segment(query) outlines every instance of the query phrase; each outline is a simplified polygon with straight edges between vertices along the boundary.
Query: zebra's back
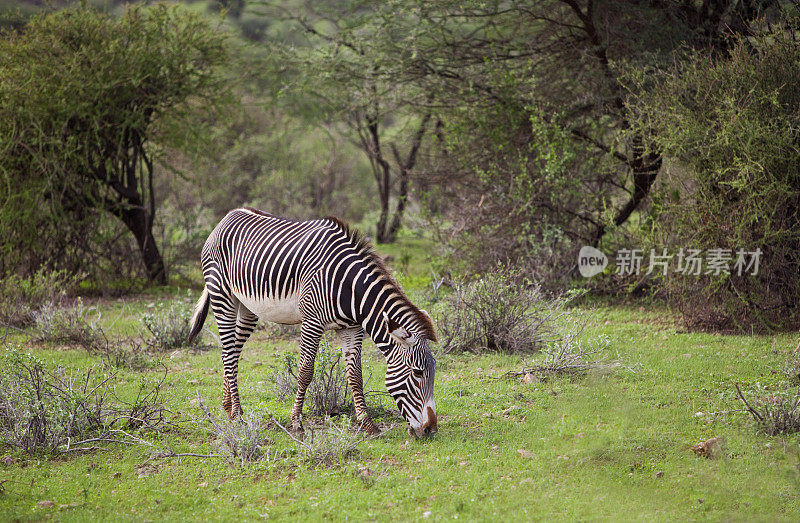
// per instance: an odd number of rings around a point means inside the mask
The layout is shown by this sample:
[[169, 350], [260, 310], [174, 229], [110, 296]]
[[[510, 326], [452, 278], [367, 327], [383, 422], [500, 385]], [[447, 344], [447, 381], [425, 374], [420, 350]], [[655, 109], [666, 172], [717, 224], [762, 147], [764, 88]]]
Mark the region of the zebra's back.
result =
[[326, 219], [300, 221], [277, 217], [249, 208], [232, 210], [218, 225], [209, 237], [203, 249], [202, 260], [205, 280], [210, 292], [229, 292], [261, 320], [287, 324], [301, 323], [302, 319], [299, 304], [299, 297], [302, 285], [319, 269], [326, 250], [330, 248], [332, 237], [339, 230], [334, 223]]

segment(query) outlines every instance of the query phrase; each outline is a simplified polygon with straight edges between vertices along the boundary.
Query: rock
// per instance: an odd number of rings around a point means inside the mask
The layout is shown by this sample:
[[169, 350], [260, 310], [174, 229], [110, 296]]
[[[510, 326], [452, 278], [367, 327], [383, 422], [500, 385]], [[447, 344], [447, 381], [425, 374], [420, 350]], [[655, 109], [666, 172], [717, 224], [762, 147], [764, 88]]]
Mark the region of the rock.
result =
[[180, 350], [176, 350], [170, 354], [170, 359], [178, 359], [182, 358], [183, 355], [181, 351]]
[[722, 447], [724, 440], [720, 437], [715, 437], [695, 445], [691, 449], [697, 456], [706, 458], [707, 459], [711, 459], [717, 455], [718, 455]]
[[51, 508], [55, 506], [55, 503], [51, 500], [44, 500], [37, 503], [38, 507], [43, 508]]
[[523, 378], [523, 383], [531, 384], [541, 381], [538, 377], [531, 373], [526, 373]]
[[518, 454], [523, 458], [529, 459], [535, 457], [534, 453], [528, 450], [524, 449], [518, 449]]

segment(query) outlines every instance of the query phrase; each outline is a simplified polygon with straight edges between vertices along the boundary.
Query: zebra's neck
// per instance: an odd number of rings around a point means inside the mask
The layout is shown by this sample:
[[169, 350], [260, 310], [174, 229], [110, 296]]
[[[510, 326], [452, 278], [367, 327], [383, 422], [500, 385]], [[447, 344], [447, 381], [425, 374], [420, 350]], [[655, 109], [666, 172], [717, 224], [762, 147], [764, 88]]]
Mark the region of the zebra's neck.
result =
[[372, 339], [384, 354], [390, 347], [390, 340], [383, 314], [385, 312], [399, 323], [405, 325], [409, 323], [413, 317], [412, 307], [402, 291], [381, 269], [366, 263], [354, 280], [352, 289], [355, 305], [354, 320], [363, 326], [364, 330]]

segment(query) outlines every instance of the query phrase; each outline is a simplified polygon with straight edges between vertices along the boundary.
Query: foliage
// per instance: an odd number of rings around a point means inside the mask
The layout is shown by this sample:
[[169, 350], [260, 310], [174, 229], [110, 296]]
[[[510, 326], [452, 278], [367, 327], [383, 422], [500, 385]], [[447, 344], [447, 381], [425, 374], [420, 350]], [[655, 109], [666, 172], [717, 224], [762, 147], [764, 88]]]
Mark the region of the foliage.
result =
[[[531, 6], [529, 2], [470, 2], [399, 0], [379, 4], [356, 1], [340, 5], [300, 6], [278, 2], [278, 13], [296, 22], [312, 42], [312, 49], [290, 47], [289, 62], [295, 64], [289, 90], [321, 103], [335, 117], [346, 116], [373, 165], [385, 216], [384, 185], [395, 162], [401, 171], [398, 210], [404, 202], [403, 155], [392, 149], [392, 158], [383, 152], [386, 142], [406, 142], [408, 151], [421, 150], [421, 164], [408, 177], [424, 195], [432, 229], [439, 231], [441, 242], [451, 244], [455, 261], [465, 257], [480, 273], [498, 261], [523, 264], [547, 283], [567, 277], [581, 244], [597, 245], [607, 232], [625, 224], [644, 203], [662, 165], [659, 152], [644, 150], [640, 133], [631, 132], [622, 88], [613, 65], [619, 61], [655, 65], [668, 61], [674, 49], [685, 47], [726, 49], [730, 35], [746, 33], [759, 14], [777, 4], [773, 0], [754, 7], [742, 4], [723, 8], [711, 0], [690, 4], [618, 2], [613, 9], [597, 9], [593, 1], [548, 0]], [[317, 77], [303, 71], [322, 71]]]
[[203, 127], [196, 117], [199, 112], [209, 113], [223, 101], [227, 84], [217, 71], [226, 60], [225, 36], [197, 16], [175, 6], [129, 7], [120, 18], [106, 15], [82, 4], [47, 14], [35, 15], [20, 32], [3, 32], [0, 41], [0, 151], [0, 250], [5, 271], [58, 263], [72, 270], [103, 247], [95, 232], [112, 216], [120, 220], [135, 237], [149, 279], [164, 283], [167, 276], [151, 230], [156, 210], [153, 188], [156, 164], [166, 148], [196, 149], [202, 141]]
[[[729, 270], [716, 273], [704, 266], [702, 276], [671, 277], [663, 283], [670, 296], [683, 310], [691, 327], [751, 330], [798, 327], [800, 319], [796, 305], [800, 299], [800, 275], [796, 269], [800, 261], [800, 151], [796, 148], [800, 127], [800, 54], [790, 20], [787, 25], [779, 24], [765, 34], [737, 41], [728, 54], [713, 56], [698, 53], [687, 55], [671, 69], [663, 69], [654, 77], [641, 72], [631, 81], [637, 92], [647, 92], [636, 97], [638, 126], [649, 132], [655, 145], [673, 158], [679, 167], [671, 170], [669, 183], [664, 186], [657, 217], [647, 224], [653, 240], [677, 247], [701, 249], [727, 249], [730, 258]], [[740, 251], [751, 252], [762, 251], [756, 276], [751, 269], [741, 274], [733, 268]]]
[[34, 336], [37, 341], [65, 344], [74, 344], [90, 351], [102, 349], [108, 343], [102, 330], [97, 324], [99, 317], [94, 321], [87, 320], [86, 316], [92, 310], [84, 308], [82, 300], [79, 298], [74, 306], [68, 307], [62, 307], [46, 304], [34, 313]]
[[[348, 397], [348, 386], [345, 369], [340, 363], [340, 354], [334, 355], [335, 349], [327, 339], [322, 339], [315, 361], [314, 375], [306, 393], [306, 404], [310, 406], [311, 412], [315, 415], [335, 416], [352, 409], [352, 404]], [[287, 355], [283, 361], [283, 366], [273, 370], [271, 379], [277, 398], [282, 401], [289, 401], [294, 399], [297, 388], [297, 376], [298, 364], [294, 355]]]
[[62, 366], [53, 372], [39, 359], [32, 355], [9, 350], [2, 357], [4, 371], [0, 377], [0, 443], [6, 446], [15, 447], [29, 454], [46, 454], [84, 449], [81, 445], [104, 442], [126, 442], [131, 436], [124, 431], [142, 428], [157, 428], [163, 421], [163, 406], [160, 395], [160, 382], [154, 385], [142, 380], [138, 394], [132, 401], [122, 401], [114, 394], [115, 374], [94, 377], [92, 368], [85, 372], [65, 370]]
[[477, 279], [453, 282], [453, 292], [446, 299], [447, 305], [437, 323], [444, 340], [442, 349], [446, 352], [452, 351], [522, 353], [538, 351], [547, 343], [557, 338], [557, 326], [568, 314], [564, 307], [572, 300], [570, 296], [549, 298], [540, 286], [526, 279], [520, 270], [497, 265], [494, 269]]
[[41, 268], [29, 276], [25, 277], [12, 273], [6, 274], [0, 281], [0, 326], [7, 325], [19, 327], [27, 326], [33, 323], [36, 315], [42, 308], [59, 306], [64, 304], [68, 296], [76, 290], [80, 278], [61, 270], [52, 271]]
[[[145, 313], [140, 319], [141, 325], [150, 333], [150, 337], [146, 340], [146, 344], [152, 349], [162, 351], [169, 351], [188, 346], [188, 338], [191, 327], [190, 323], [193, 311], [191, 307], [181, 302], [177, 302], [167, 307], [158, 309]], [[202, 333], [192, 341], [190, 346], [194, 347], [199, 346], [202, 340]]]

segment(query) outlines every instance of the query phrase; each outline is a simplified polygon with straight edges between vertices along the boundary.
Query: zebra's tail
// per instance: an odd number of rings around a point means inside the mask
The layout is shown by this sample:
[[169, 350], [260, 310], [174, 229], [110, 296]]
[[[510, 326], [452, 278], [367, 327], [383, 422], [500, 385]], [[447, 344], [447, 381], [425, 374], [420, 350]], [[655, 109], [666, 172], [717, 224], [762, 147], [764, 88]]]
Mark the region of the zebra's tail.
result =
[[203, 292], [195, 307], [190, 323], [190, 332], [188, 338], [188, 343], [191, 344], [195, 338], [200, 332], [207, 317], [210, 301], [208, 289], [205, 286]]

